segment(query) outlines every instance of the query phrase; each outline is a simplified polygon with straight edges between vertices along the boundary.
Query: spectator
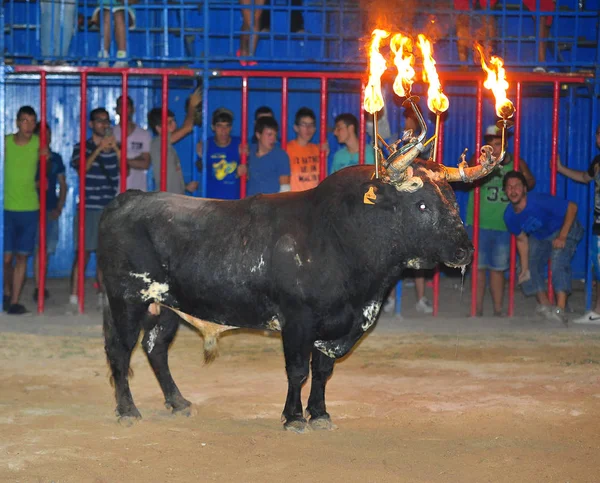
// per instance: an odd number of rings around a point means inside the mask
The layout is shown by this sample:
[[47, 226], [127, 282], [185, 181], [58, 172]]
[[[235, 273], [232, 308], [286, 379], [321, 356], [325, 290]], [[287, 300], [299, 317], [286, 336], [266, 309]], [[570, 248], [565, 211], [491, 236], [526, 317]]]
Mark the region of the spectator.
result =
[[[253, 129], [254, 129], [258, 120], [263, 117], [270, 117], [276, 119], [273, 110], [268, 106], [260, 106], [255, 110], [254, 119], [254, 124]], [[257, 142], [257, 138], [256, 133], [254, 133], [251, 140], [251, 143], [256, 144]]]
[[[242, 34], [240, 37], [240, 48], [237, 53], [237, 57], [250, 57], [255, 55], [258, 38], [258, 32], [260, 29], [260, 21], [263, 10], [255, 7], [265, 5], [265, 0], [240, 0], [240, 5], [253, 5], [255, 9], [242, 9], [242, 17], [243, 21], [241, 30], [244, 32], [248, 32], [252, 29], [252, 34]], [[240, 64], [243, 66], [252, 66], [258, 63], [254, 61], [240, 60]]]
[[[503, 187], [510, 202], [504, 214], [504, 220], [509, 231], [517, 237], [517, 248], [521, 262], [521, 270], [518, 280], [526, 296], [535, 294], [538, 302], [536, 313], [543, 316], [548, 320], [569, 323], [565, 311], [568, 296], [571, 291], [571, 260], [584, 231], [576, 216], [578, 207], [575, 203], [546, 194], [528, 193], [526, 178], [521, 172], [511, 171], [504, 176]], [[552, 268], [552, 282], [556, 295], [556, 307], [551, 306], [546, 289], [545, 278], [546, 273], [545, 266], [550, 257]]]
[[[126, 8], [122, 0], [100, 0], [100, 6], [93, 11], [91, 23], [100, 25], [99, 15], [101, 10], [103, 13], [101, 40], [103, 47], [99, 52], [98, 56], [100, 59], [98, 63], [99, 67], [108, 67], [109, 52], [111, 41], [111, 9], [113, 14], [115, 37], [117, 48], [117, 52], [116, 56], [118, 60], [112, 66], [116, 68], [123, 68], [128, 67], [126, 37], [125, 12]], [[128, 16], [128, 29], [134, 29], [136, 19], [134, 10], [130, 6], [127, 10]], [[128, 5], [137, 3], [137, 0], [129, 0]]]
[[[150, 151], [151, 137], [150, 133], [133, 122], [134, 106], [133, 101], [128, 95], [127, 99], [128, 107], [127, 138], [127, 161], [129, 172], [126, 182], [127, 189], [138, 189], [144, 191], [148, 191], [147, 174], [148, 169], [150, 166]], [[119, 123], [114, 133], [117, 141], [121, 146], [121, 127], [123, 122], [122, 111], [122, 97], [119, 97], [116, 102], [116, 111], [119, 117]]]
[[[510, 249], [510, 236], [504, 222], [504, 213], [509, 203], [508, 197], [503, 191], [503, 174], [514, 170], [514, 158], [512, 154], [507, 152], [501, 164], [480, 182], [480, 211], [478, 265], [476, 312], [476, 316], [482, 316], [488, 273], [494, 313], [495, 316], [502, 316], [505, 281], [505, 272], [509, 269]], [[484, 137], [485, 144], [493, 147], [492, 156], [497, 157], [501, 155], [502, 149], [502, 137], [500, 129], [491, 124], [486, 130]], [[470, 190], [467, 209], [467, 223], [469, 232], [472, 238], [474, 222], [474, 190]], [[525, 160], [519, 159], [519, 168], [525, 178], [529, 192], [535, 187], [535, 180]], [[477, 164], [477, 158], [473, 157], [471, 161], [471, 166]]]
[[[460, 13], [457, 17], [456, 26], [458, 58], [462, 64], [461, 69], [466, 70], [467, 68], [468, 55], [474, 40], [483, 46], [486, 57], [489, 57], [492, 49], [492, 43], [496, 37], [496, 21], [493, 15], [477, 15]], [[472, 8], [476, 10], [494, 9], [498, 0], [472, 0]], [[465, 11], [469, 11], [471, 8], [469, 4], [471, 0], [454, 0], [454, 10], [460, 12]], [[479, 27], [474, 34], [472, 30], [471, 20], [474, 20]]]
[[[548, 16], [539, 16], [539, 24], [537, 25], [538, 39], [538, 54], [537, 61], [540, 63], [546, 63], [547, 40], [554, 17], [548, 15]], [[542, 12], [555, 12], [556, 4], [555, 0], [539, 0], [540, 10]], [[537, 0], [523, 0], [524, 5], [531, 11], [535, 12], [537, 8]], [[539, 73], [546, 73], [546, 68], [538, 64], [532, 71]], [[534, 21], [537, 19], [534, 15]]]
[[[47, 180], [46, 203], [46, 256], [53, 254], [56, 250], [59, 238], [59, 219], [66, 201], [67, 189], [65, 172], [65, 168], [62, 157], [57, 153], [50, 150], [51, 140], [51, 131], [49, 127], [46, 127], [47, 139]], [[36, 287], [33, 296], [33, 300], [37, 303], [40, 276], [39, 269], [38, 251], [36, 249], [34, 267]], [[37, 123], [34, 133], [39, 136], [41, 128], [41, 124]], [[46, 288], [43, 295], [47, 299], [50, 295]], [[43, 276], [45, 281], [47, 275], [47, 264]], [[39, 166], [36, 178], [39, 184]], [[59, 187], [59, 193], [57, 197], [56, 190], [57, 184]], [[38, 247], [39, 245], [39, 230], [38, 232]]]
[[[240, 161], [240, 138], [231, 136], [232, 125], [234, 117], [232, 112], [225, 108], [217, 108], [212, 115], [212, 129], [215, 135], [207, 139], [207, 153], [208, 163], [206, 197], [221, 199], [240, 199], [240, 183], [237, 171]], [[200, 141], [197, 146], [198, 159], [197, 164], [198, 170], [202, 171], [202, 142]]]
[[294, 124], [294, 130], [296, 134], [296, 139], [289, 142], [287, 146], [286, 151], [290, 159], [291, 180], [290, 185], [292, 191], [299, 191], [311, 189], [317, 186], [319, 182], [320, 154], [321, 150], [318, 145], [310, 142], [316, 131], [316, 117], [313, 111], [309, 108], [303, 107], [296, 112]]
[[[180, 159], [173, 145], [192, 132], [194, 124], [194, 118], [197, 107], [202, 101], [200, 92], [196, 89], [190, 97], [187, 110], [186, 116], [181, 127], [177, 127], [174, 113], [169, 110], [168, 114], [167, 129], [168, 133], [167, 146], [167, 168], [166, 191], [172, 193], [184, 195], [186, 192], [194, 192], [198, 186], [198, 181], [191, 181], [185, 184]], [[153, 108], [148, 115], [148, 123], [150, 127], [157, 136], [151, 142], [150, 152], [157, 189], [160, 189], [161, 171], [161, 130], [162, 108]]]
[[[89, 261], [91, 253], [97, 251], [98, 239], [98, 228], [102, 212], [105, 206], [117, 195], [119, 183], [119, 172], [120, 149], [110, 127], [110, 120], [108, 112], [102, 107], [91, 111], [89, 125], [92, 131], [92, 136], [86, 141], [85, 150], [86, 158], [85, 173], [85, 246], [84, 271]], [[71, 278], [70, 312], [76, 313], [78, 302], [78, 265], [79, 208], [74, 219], [74, 241], [76, 249]], [[80, 156], [81, 146], [78, 142], [74, 148], [70, 165], [80, 174]], [[102, 273], [97, 269], [96, 277], [97, 285], [98, 309], [102, 308], [104, 299], [102, 289]]]
[[257, 120], [255, 127], [255, 133], [257, 137], [257, 145], [251, 149], [248, 161], [248, 166], [240, 165], [238, 171], [239, 176], [248, 174], [247, 189], [248, 196], [260, 193], [268, 194], [272, 193], [290, 191], [290, 165], [289, 158], [286, 152], [276, 145], [277, 141], [278, 125], [273, 117], [265, 116]]
[[[592, 324], [596, 325], [600, 324], [600, 155], [597, 155], [590, 164], [587, 171], [581, 171], [572, 169], [567, 167], [562, 164], [560, 158], [558, 160], [558, 171], [572, 180], [587, 184], [594, 180], [595, 182], [595, 202], [593, 226], [592, 227], [593, 235], [590, 250], [590, 255], [594, 270], [594, 274], [596, 281], [596, 302], [593, 310], [589, 311], [582, 316], [573, 320], [574, 323], [583, 324]], [[595, 136], [597, 148], [600, 148], [600, 125], [596, 129]]]
[[[302, 11], [298, 9], [291, 9], [290, 14], [290, 32], [295, 33], [304, 33], [304, 19]], [[271, 28], [271, 7], [270, 9], [271, 0], [266, 0], [264, 5], [269, 8], [264, 9], [260, 18], [260, 32], [269, 32]], [[302, 0], [290, 0], [291, 7], [302, 7]]]
[[19, 303], [21, 293], [26, 278], [27, 260], [34, 250], [39, 212], [39, 200], [35, 182], [35, 178], [40, 152], [39, 137], [34, 134], [37, 118], [35, 110], [29, 106], [22, 106], [17, 113], [17, 133], [5, 136], [4, 187], [4, 285], [3, 308], [8, 314], [19, 315], [28, 313], [27, 309]]
[[[40, 43], [41, 53], [45, 64], [52, 64], [50, 57], [63, 59], [68, 56], [68, 53], [75, 27], [76, 17], [76, 3], [71, 0], [47, 0], [40, 3], [41, 14], [40, 37]], [[65, 63], [62, 60], [55, 63]]]
[[[335, 135], [339, 144], [345, 144], [334, 155], [330, 172], [332, 173], [349, 166], [358, 164], [359, 158], [358, 120], [353, 114], [347, 113], [342, 113], [335, 118], [334, 136]], [[365, 164], [374, 164], [374, 155], [372, 146], [365, 145]]]

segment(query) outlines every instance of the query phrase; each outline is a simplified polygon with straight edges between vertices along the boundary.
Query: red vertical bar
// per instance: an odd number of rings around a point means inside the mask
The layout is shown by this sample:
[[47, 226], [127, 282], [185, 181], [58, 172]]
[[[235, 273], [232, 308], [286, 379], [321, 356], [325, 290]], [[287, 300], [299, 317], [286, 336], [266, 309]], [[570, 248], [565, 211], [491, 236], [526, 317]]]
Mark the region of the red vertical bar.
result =
[[[42, 155], [39, 160], [40, 164], [39, 190], [40, 194], [39, 199], [39, 224], [38, 269], [38, 313], [44, 313], [45, 295], [46, 251], [46, 232], [47, 196], [48, 185], [47, 182], [47, 165], [48, 155]], [[47, 80], [45, 71], [40, 71], [40, 119], [41, 123], [40, 136], [40, 148], [45, 152], [47, 145]]]
[[[515, 111], [515, 130], [514, 153], [514, 169], [519, 171], [520, 165], [520, 147], [521, 125], [521, 114], [520, 116], [522, 100], [522, 83], [517, 81], [516, 86]], [[516, 284], [516, 237], [511, 234], [510, 242], [509, 285], [508, 316], [511, 317], [514, 315], [514, 295]]]
[[365, 85], [361, 84], [360, 100], [360, 104], [359, 108], [360, 110], [359, 125], [359, 164], [362, 165], [365, 163], [366, 135], [366, 112], [364, 108], [364, 97]]
[[[241, 154], [240, 161], [241, 165], [247, 165], [249, 145], [248, 140], [248, 77], [244, 76], [242, 79], [242, 96], [241, 117], [242, 121], [241, 130], [241, 143], [243, 148]], [[246, 197], [247, 191], [247, 175], [243, 175], [240, 180], [240, 198], [242, 199]]]
[[[439, 267], [434, 268], [433, 281], [433, 316], [438, 315], [439, 305], [440, 277]], [[443, 148], [444, 138], [444, 127], [445, 123], [443, 119], [440, 119], [438, 137], [435, 141], [437, 144], [437, 164], [443, 164], [444, 152]]]
[[128, 76], [127, 72], [122, 72], [122, 91], [121, 114], [121, 143], [120, 175], [120, 192], [123, 192], [127, 190], [127, 146], [128, 124]]
[[283, 76], [282, 81], [282, 97], [281, 132], [281, 146], [283, 150], [286, 150], [287, 146], [288, 116], [288, 78]]
[[[328, 98], [327, 83], [327, 79], [325, 76], [321, 76], [320, 99], [320, 141], [321, 147], [327, 140], [327, 102]], [[327, 175], [327, 154], [322, 150], [320, 150], [320, 157], [319, 178], [321, 182]]]
[[[474, 252], [471, 267], [471, 316], [476, 316], [477, 308], [478, 265], [479, 236], [480, 216], [480, 190], [479, 183], [476, 182], [474, 190], [473, 217], [473, 238]], [[482, 125], [483, 93], [482, 81], [478, 81], [476, 95], [476, 123], [475, 127], [476, 133], [475, 157], [479, 155], [481, 148], [481, 138], [483, 129]]]
[[[560, 82], [554, 82], [553, 99], [552, 126], [551, 166], [550, 167], [550, 195], [556, 195], [557, 169], [558, 132], [558, 128], [560, 100]], [[548, 262], [548, 295], [550, 303], [554, 305], [554, 294], [552, 282], [552, 269], [550, 259]]]
[[78, 285], [77, 289], [79, 309], [80, 313], [84, 313], [85, 303], [85, 186], [87, 157], [86, 155], [87, 115], [87, 73], [83, 72], [81, 76], [80, 97], [81, 101], [80, 114], [80, 154], [79, 177], [79, 215], [78, 238]]
[[161, 124], [161, 150], [160, 173], [161, 173], [160, 180], [160, 191], [166, 191], [167, 187], [167, 143], [169, 135], [168, 130], [168, 74], [162, 74], [162, 101]]

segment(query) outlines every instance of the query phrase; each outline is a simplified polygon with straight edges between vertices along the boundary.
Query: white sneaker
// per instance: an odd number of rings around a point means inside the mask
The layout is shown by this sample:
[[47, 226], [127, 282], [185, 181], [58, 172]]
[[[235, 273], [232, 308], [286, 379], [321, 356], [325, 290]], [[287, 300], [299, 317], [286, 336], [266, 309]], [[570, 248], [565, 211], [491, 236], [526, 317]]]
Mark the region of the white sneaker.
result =
[[384, 303], [383, 308], [383, 312], [389, 314], [394, 312], [395, 308], [395, 301], [393, 297], [388, 297]]
[[109, 55], [107, 51], [103, 50], [102, 50], [98, 52], [98, 58], [100, 59], [98, 63], [98, 67], [109, 67], [109, 60], [108, 62]]
[[70, 295], [69, 302], [66, 312], [67, 315], [76, 315], [79, 313], [78, 302], [78, 296], [76, 295]]
[[422, 297], [417, 303], [416, 306], [416, 310], [421, 313], [425, 314], [429, 314], [433, 313], [433, 308], [430, 302], [426, 297]]
[[536, 307], [535, 311], [535, 315], [544, 318], [546, 318], [548, 314], [552, 311], [553, 307], [549, 305], [545, 305], [537, 304]]
[[563, 309], [556, 307], [549, 307], [551, 308], [545, 316], [545, 320], [553, 322], [559, 322], [565, 324], [563, 325], [568, 325], [568, 319]]
[[114, 68], [125, 68], [129, 67], [129, 63], [127, 60], [127, 53], [124, 51], [118, 50], [116, 56], [118, 60], [113, 65]]
[[103, 292], [99, 292], [97, 295], [97, 309], [98, 311], [102, 311], [105, 303], [105, 296]]
[[573, 323], [580, 324], [596, 325], [600, 325], [600, 314], [592, 310], [586, 313], [582, 316], [572, 320]]

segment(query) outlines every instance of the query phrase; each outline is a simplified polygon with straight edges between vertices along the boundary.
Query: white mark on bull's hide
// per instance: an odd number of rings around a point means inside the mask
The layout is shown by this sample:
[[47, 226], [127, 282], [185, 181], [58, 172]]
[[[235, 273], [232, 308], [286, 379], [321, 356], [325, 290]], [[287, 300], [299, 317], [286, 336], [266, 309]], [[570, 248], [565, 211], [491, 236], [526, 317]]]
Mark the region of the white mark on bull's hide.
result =
[[363, 313], [365, 320], [361, 326], [363, 331], [367, 331], [371, 327], [375, 321], [379, 312], [381, 306], [380, 302], [373, 301], [364, 308]]
[[406, 264], [407, 268], [418, 269], [421, 267], [421, 260], [418, 258], [412, 258], [414, 259], [409, 259]]
[[259, 261], [258, 264], [252, 267], [251, 266], [250, 272], [253, 273], [254, 273], [258, 271], [260, 272], [264, 266], [265, 264], [263, 257], [262, 253]]
[[135, 273], [130, 273], [130, 275], [136, 278], [142, 279], [142, 281], [148, 284], [147, 288], [140, 291], [140, 293], [142, 296], [142, 300], [146, 301], [150, 300], [157, 301], [164, 301], [164, 295], [168, 292], [169, 288], [168, 284], [152, 281], [149, 277], [149, 273], [146, 272], [141, 274]]
[[321, 341], [319, 340], [314, 342], [313, 346], [330, 358], [335, 359], [336, 357], [336, 350], [340, 351], [340, 346], [337, 346], [330, 348], [327, 347], [325, 341]]
[[297, 253], [294, 257], [294, 259], [296, 263], [297, 266], [300, 267], [303, 265], [299, 255]]
[[280, 322], [277, 317], [274, 316], [271, 320], [267, 322], [267, 327], [269, 330], [276, 331], [281, 331], [281, 327]]
[[153, 327], [153, 328], [149, 333], [148, 341], [147, 342], [147, 350], [148, 354], [150, 354], [154, 348], [157, 336], [160, 329], [158, 325]]

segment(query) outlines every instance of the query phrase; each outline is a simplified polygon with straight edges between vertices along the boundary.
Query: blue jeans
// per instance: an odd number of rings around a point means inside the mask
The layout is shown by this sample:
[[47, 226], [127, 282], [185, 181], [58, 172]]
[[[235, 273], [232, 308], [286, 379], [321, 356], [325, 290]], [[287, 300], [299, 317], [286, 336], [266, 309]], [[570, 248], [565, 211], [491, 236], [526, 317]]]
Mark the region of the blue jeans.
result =
[[43, 57], [67, 57], [75, 26], [76, 12], [76, 3], [69, 0], [46, 0], [41, 3], [41, 28], [40, 39], [41, 53]]
[[551, 259], [552, 269], [552, 282], [555, 292], [560, 292], [571, 293], [571, 288], [572, 276], [571, 261], [575, 253], [578, 244], [583, 237], [584, 230], [579, 222], [575, 220], [568, 234], [565, 247], [561, 249], [553, 249], [552, 242], [558, 235], [558, 231], [545, 240], [539, 240], [533, 237], [529, 237], [529, 266], [531, 275], [531, 279], [522, 284], [522, 289], [525, 295], [532, 295], [539, 292], [545, 292], [547, 287], [545, 281], [547, 272], [546, 267], [548, 259]]

